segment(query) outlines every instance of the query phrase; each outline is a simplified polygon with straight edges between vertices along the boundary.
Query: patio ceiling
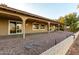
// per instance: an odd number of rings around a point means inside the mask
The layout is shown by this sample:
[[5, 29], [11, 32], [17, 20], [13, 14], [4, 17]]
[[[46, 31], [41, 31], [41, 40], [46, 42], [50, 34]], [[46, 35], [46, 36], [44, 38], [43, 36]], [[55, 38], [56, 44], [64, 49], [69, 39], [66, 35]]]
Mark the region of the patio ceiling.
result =
[[7, 19], [11, 20], [9, 19], [14, 20], [20, 20], [21, 22], [21, 18], [17, 16], [8, 14], [0, 13], [0, 19]]
[[49, 21], [51, 25], [58, 25], [58, 23], [45, 20], [43, 20], [36, 18], [28, 18], [26, 22], [26, 23], [29, 22], [36, 22], [48, 24]]

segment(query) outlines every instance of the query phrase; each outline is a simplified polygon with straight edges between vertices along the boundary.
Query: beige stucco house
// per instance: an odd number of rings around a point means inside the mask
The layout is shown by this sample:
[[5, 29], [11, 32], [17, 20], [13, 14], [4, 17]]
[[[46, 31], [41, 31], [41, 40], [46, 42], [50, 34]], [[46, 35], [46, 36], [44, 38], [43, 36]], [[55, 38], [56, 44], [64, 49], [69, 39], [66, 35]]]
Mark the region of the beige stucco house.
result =
[[5, 5], [0, 5], [0, 36], [9, 35], [23, 34], [23, 38], [25, 38], [25, 34], [28, 33], [34, 33], [43, 32], [47, 32], [51, 30], [52, 31], [56, 29], [61, 26], [61, 23], [57, 22], [47, 18], [33, 14], [23, 11], [12, 8]]

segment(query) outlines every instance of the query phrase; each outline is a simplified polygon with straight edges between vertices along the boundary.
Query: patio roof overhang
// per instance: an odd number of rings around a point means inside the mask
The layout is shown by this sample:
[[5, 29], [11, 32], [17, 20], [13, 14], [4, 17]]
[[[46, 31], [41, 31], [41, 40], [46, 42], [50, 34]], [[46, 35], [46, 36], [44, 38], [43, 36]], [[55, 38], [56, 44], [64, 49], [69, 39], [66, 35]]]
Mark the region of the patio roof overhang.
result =
[[[30, 13], [23, 11], [19, 10], [6, 6], [0, 6], [0, 10], [1, 9], [8, 11], [9, 11], [20, 14], [27, 16], [31, 16], [30, 17], [39, 19], [41, 19], [37, 21], [45, 21], [46, 23], [49, 22], [52, 24], [59, 25], [57, 24], [64, 25], [62, 23], [55, 21], [54, 21], [51, 19], [40, 16]], [[12, 18], [12, 17], [11, 16], [11, 18]], [[16, 17], [15, 16], [15, 18], [16, 18]], [[18, 18], [18, 17], [17, 16], [17, 18]], [[33, 18], [33, 20], [34, 20], [34, 19]]]

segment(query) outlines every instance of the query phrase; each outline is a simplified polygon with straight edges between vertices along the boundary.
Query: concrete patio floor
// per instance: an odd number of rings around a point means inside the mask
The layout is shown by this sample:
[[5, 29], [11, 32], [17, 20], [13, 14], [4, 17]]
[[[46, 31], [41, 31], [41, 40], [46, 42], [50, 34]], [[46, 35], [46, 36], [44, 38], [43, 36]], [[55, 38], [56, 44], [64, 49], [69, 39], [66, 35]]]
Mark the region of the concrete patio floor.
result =
[[53, 46], [57, 44], [69, 36], [73, 34], [71, 32], [63, 31], [57, 31], [55, 32], [46, 33], [34, 34], [30, 34], [26, 35], [26, 39], [18, 38], [8, 38], [4, 39], [0, 38], [0, 54], [3, 55], [38, 55], [45, 51]]

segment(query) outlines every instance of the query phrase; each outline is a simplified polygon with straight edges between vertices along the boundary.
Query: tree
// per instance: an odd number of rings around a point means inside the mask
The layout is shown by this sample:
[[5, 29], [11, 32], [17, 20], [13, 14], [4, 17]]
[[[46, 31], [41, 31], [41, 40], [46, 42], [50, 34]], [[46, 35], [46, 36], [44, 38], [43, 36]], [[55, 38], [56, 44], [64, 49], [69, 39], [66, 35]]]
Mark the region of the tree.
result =
[[78, 21], [77, 14], [75, 13], [71, 13], [65, 16], [65, 25], [68, 26], [69, 26], [69, 31], [74, 32], [76, 32], [77, 26], [77, 19]]
[[61, 27], [60, 25], [60, 30], [64, 30], [64, 24], [65, 24], [64, 19], [65, 21], [64, 17], [61, 16], [57, 21], [63, 24]]
[[64, 17], [61, 16], [58, 20], [58, 22], [62, 23], [63, 25], [64, 23]]

